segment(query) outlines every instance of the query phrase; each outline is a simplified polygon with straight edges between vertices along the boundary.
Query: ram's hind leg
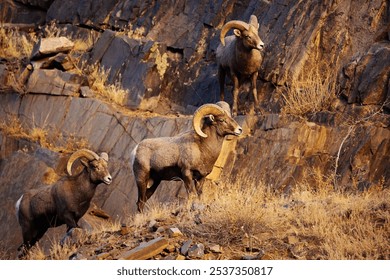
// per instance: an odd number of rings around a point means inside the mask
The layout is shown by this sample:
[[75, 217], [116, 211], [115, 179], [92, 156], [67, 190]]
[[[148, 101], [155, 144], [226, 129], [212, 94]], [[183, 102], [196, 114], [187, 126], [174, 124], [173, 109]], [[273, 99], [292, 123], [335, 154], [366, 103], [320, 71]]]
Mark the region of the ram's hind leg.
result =
[[147, 187], [146, 194], [146, 199], [148, 200], [154, 193], [159, 185], [161, 181], [162, 180], [154, 180], [152, 184], [148, 189]]
[[138, 198], [137, 205], [138, 211], [142, 213], [143, 211], [144, 206], [147, 200], [147, 194], [146, 196], [147, 186], [148, 180], [136, 180], [136, 182], [138, 190]]

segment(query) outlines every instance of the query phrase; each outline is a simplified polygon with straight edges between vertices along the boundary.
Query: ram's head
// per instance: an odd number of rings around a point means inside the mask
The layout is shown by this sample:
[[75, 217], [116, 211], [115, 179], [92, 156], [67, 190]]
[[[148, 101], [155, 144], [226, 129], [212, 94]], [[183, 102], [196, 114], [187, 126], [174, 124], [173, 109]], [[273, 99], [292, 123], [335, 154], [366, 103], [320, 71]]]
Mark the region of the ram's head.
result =
[[72, 154], [68, 161], [67, 166], [67, 171], [70, 176], [72, 176], [72, 166], [74, 162], [78, 159], [80, 159], [81, 163], [85, 166], [90, 174], [90, 178], [92, 182], [97, 183], [102, 182], [108, 185], [112, 183], [112, 178], [109, 172], [108, 167], [108, 154], [103, 152], [99, 155], [92, 151], [87, 149], [81, 149]]

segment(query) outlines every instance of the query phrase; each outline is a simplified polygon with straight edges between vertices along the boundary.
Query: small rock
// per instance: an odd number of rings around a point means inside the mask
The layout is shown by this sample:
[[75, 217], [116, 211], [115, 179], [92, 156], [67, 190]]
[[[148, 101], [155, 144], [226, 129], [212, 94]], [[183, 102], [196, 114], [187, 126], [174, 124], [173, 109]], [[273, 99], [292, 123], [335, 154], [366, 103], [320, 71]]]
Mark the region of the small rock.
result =
[[291, 236], [288, 236], [283, 240], [287, 243], [293, 245], [299, 242], [299, 238], [298, 237], [294, 235], [289, 235]]
[[245, 255], [241, 258], [244, 260], [261, 260], [264, 255], [264, 252], [262, 251], [257, 254], [255, 255]]
[[152, 232], [158, 231], [157, 230], [159, 226], [157, 221], [153, 219], [153, 220], [150, 221], [148, 225], [149, 230]]
[[199, 243], [200, 244], [193, 245], [188, 251], [188, 256], [191, 258], [202, 258], [204, 255], [204, 249], [205, 249], [203, 244]]
[[102, 252], [104, 253], [101, 253], [96, 256], [98, 260], [103, 260], [107, 259], [110, 255], [110, 253], [106, 252]]
[[177, 228], [169, 228], [168, 233], [170, 238], [178, 237], [179, 236], [183, 236], [182, 232]]
[[187, 255], [189, 248], [192, 242], [191, 238], [190, 240], [186, 241], [182, 246], [180, 250], [180, 253], [185, 256], [186, 255]]
[[89, 213], [89, 214], [103, 219], [107, 219], [106, 220], [110, 218], [109, 214], [104, 211], [104, 210], [97, 208], [90, 210]]
[[93, 97], [95, 94], [95, 93], [90, 87], [86, 86], [81, 86], [80, 89], [80, 95], [85, 98], [89, 97]]
[[166, 228], [163, 226], [161, 226], [156, 229], [156, 233], [161, 233], [165, 232]]
[[127, 252], [125, 252], [117, 259], [136, 260], [145, 260], [153, 257], [162, 252], [169, 244], [167, 240], [163, 238], [160, 237], [140, 245], [137, 247]]
[[186, 259], [185, 256], [184, 256], [180, 254], [176, 257], [176, 260], [185, 260]]
[[166, 251], [170, 253], [174, 252], [176, 249], [177, 248], [173, 245], [171, 244], [166, 247], [168, 248], [165, 248], [165, 252]]
[[222, 247], [220, 245], [216, 244], [214, 245], [210, 245], [209, 249], [211, 252], [218, 253], [222, 253]]

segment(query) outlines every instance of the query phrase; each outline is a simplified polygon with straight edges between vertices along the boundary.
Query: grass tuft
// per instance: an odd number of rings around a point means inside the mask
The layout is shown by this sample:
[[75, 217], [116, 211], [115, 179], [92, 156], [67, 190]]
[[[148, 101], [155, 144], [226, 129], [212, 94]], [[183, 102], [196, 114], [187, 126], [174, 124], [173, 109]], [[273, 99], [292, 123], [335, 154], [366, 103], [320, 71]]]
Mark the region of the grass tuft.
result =
[[0, 57], [8, 58], [17, 58], [19, 59], [30, 56], [34, 45], [37, 40], [36, 36], [32, 34], [28, 34], [24, 32], [19, 31], [18, 29], [12, 28], [7, 28], [3, 27], [0, 22]]
[[283, 98], [285, 103], [281, 113], [303, 117], [307, 116], [306, 115], [328, 110], [336, 96], [338, 89], [336, 82], [336, 75], [330, 68], [330, 66], [325, 65], [321, 66], [317, 66], [312, 68], [304, 68], [303, 70], [297, 78], [293, 78], [283, 94]]

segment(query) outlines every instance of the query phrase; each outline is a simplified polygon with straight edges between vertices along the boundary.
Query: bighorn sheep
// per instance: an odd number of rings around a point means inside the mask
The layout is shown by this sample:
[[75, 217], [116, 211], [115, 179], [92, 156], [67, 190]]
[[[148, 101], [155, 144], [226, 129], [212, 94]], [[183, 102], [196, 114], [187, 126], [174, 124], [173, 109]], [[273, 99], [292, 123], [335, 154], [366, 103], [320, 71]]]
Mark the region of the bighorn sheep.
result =
[[[218, 65], [218, 72], [220, 92], [220, 99], [224, 101], [224, 87], [226, 74], [230, 75], [233, 82], [233, 115], [237, 115], [237, 101], [240, 84], [244, 78], [250, 77], [253, 97], [256, 109], [258, 105], [257, 88], [256, 83], [259, 71], [263, 58], [261, 52], [264, 46], [264, 44], [260, 38], [258, 32], [259, 26], [258, 21], [255, 15], [251, 15], [249, 23], [237, 20], [233, 20], [226, 23], [222, 28], [220, 35], [220, 39], [221, 43], [218, 47], [216, 53], [216, 57]], [[225, 38], [226, 33], [232, 28], [234, 28], [234, 34]]]
[[[99, 156], [95, 152], [85, 149], [81, 149], [72, 154], [68, 160], [67, 165], [67, 171], [70, 176], [63, 177], [54, 184], [30, 190], [24, 193], [19, 199], [16, 204], [16, 214], [22, 230], [23, 242], [19, 249], [23, 255], [44, 235], [48, 228], [67, 224], [67, 232], [65, 237], [71, 234], [73, 228], [78, 227], [78, 221], [86, 212], [95, 193], [97, 185], [103, 182], [108, 185], [112, 182], [112, 178], [108, 170], [108, 157], [107, 153], [103, 153]], [[84, 166], [83, 170], [77, 175], [72, 176], [72, 165], [78, 158]]]
[[221, 101], [216, 104], [206, 104], [198, 108], [193, 117], [193, 130], [188, 131], [173, 137], [166, 137], [147, 139], [143, 140], [133, 149], [131, 162], [135, 179], [138, 189], [138, 199], [137, 204], [139, 212], [142, 212], [145, 203], [153, 194], [162, 180], [171, 180], [174, 178], [181, 178], [184, 182], [184, 184], [188, 193], [196, 191], [200, 194], [204, 178], [212, 171], [213, 166], [217, 159], [222, 148], [223, 141], [226, 135], [234, 135], [238, 136], [242, 133], [242, 129], [231, 116], [229, 105], [225, 102]]

